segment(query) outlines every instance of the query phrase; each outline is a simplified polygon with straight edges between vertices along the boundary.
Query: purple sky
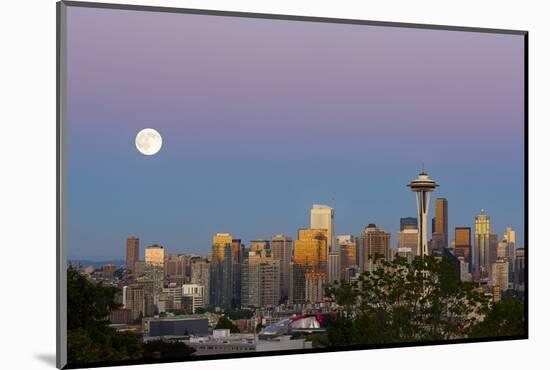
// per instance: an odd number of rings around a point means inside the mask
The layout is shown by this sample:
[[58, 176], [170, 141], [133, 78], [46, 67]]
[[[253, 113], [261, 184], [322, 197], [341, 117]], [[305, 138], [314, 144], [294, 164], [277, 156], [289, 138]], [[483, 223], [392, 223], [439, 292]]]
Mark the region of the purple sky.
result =
[[[523, 140], [523, 36], [400, 28], [68, 7], [68, 215], [69, 257], [123, 257], [126, 236], [135, 235], [142, 239], [142, 248], [156, 241], [172, 252], [208, 252], [213, 233], [226, 231], [248, 243], [250, 239], [267, 238], [280, 232], [295, 237], [297, 228], [308, 227], [308, 210], [313, 202], [334, 205], [336, 234], [358, 234], [370, 222], [391, 231], [394, 246], [400, 217], [416, 215], [415, 199], [405, 184], [418, 174], [422, 162], [441, 186], [434, 195], [448, 198], [451, 237], [455, 226], [471, 226], [481, 208], [486, 209], [500, 238], [506, 225], [517, 229], [521, 247], [523, 240]], [[158, 154], [149, 158], [135, 151], [134, 135], [144, 127], [156, 128], [163, 136], [164, 146]]]

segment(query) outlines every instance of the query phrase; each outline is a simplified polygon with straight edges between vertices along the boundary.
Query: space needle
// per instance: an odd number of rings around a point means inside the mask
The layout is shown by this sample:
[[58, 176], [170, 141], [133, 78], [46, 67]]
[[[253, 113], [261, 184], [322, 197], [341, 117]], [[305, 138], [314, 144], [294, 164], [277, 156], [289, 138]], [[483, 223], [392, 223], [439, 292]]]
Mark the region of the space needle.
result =
[[428, 213], [430, 194], [432, 192], [439, 186], [434, 180], [430, 179], [425, 171], [423, 166], [422, 171], [417, 178], [411, 181], [407, 186], [411, 188], [411, 191], [416, 192], [417, 211], [419, 226], [419, 230], [417, 247], [417, 251], [416, 255], [423, 257], [429, 255], [428, 248], [427, 231]]

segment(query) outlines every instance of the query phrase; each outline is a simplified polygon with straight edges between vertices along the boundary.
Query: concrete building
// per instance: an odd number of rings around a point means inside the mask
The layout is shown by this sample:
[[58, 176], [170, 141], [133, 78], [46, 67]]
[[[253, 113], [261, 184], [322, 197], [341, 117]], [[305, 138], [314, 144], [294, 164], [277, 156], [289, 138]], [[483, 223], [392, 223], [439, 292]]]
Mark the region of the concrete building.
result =
[[358, 263], [359, 269], [361, 272], [366, 271], [371, 271], [374, 267], [374, 261], [376, 257], [380, 257], [386, 260], [391, 260], [391, 233], [385, 231], [373, 224], [369, 224], [364, 230], [362, 235], [358, 236], [356, 239], [357, 243]]
[[290, 237], [278, 234], [272, 237], [271, 241], [272, 259], [279, 262], [280, 270], [280, 295], [283, 300], [288, 300], [290, 283], [290, 265], [292, 258], [292, 238]]
[[323, 301], [324, 295], [324, 291], [323, 287], [325, 282], [326, 276], [325, 272], [319, 272], [309, 271], [304, 273], [305, 289], [305, 303], [317, 303]]
[[203, 303], [205, 307], [209, 306], [209, 302], [210, 295], [209, 291], [210, 285], [210, 263], [207, 258], [196, 258], [191, 261], [191, 284], [199, 285], [204, 287], [204, 294]]
[[493, 264], [491, 269], [492, 275], [492, 282], [493, 286], [499, 286], [501, 292], [508, 290], [509, 286], [509, 278], [508, 274], [509, 270], [509, 264], [507, 260], [501, 259], [497, 259]]
[[127, 238], [126, 245], [126, 266], [130, 271], [134, 272], [135, 268], [135, 264], [139, 259], [139, 238], [131, 236], [132, 237]]
[[144, 320], [144, 340], [150, 340], [156, 337], [181, 337], [189, 335], [193, 335], [204, 336], [208, 335], [208, 318], [200, 315], [195, 316], [154, 318], [148, 318]]
[[280, 262], [272, 258], [268, 253], [268, 249], [257, 249], [254, 251], [248, 251], [245, 256], [241, 269], [242, 273], [241, 278], [242, 283], [241, 288], [241, 297], [242, 299], [241, 306], [246, 307], [273, 307], [278, 305], [280, 297]]
[[145, 291], [143, 287], [136, 284], [123, 287], [123, 308], [130, 309], [130, 317], [132, 321], [137, 319], [146, 315]]
[[328, 253], [328, 258], [327, 275], [326, 273], [327, 279], [327, 284], [338, 284], [341, 279], [341, 270], [340, 251], [337, 249]]
[[338, 249], [340, 253], [340, 279], [344, 279], [345, 281], [349, 281], [350, 274], [354, 275], [357, 268], [357, 248], [354, 237], [350, 235], [342, 235], [337, 237], [337, 243]]
[[205, 299], [207, 296], [205, 286], [196, 284], [185, 284], [181, 286], [182, 307], [194, 314], [198, 308], [206, 308]]
[[419, 234], [417, 229], [407, 226], [397, 233], [397, 248], [411, 248], [414, 254], [416, 254], [417, 247]]
[[205, 337], [192, 337], [185, 343], [196, 350], [194, 355], [198, 356], [220, 354], [243, 353], [263, 352], [291, 350], [312, 349], [312, 343], [303, 338], [298, 339], [294, 339], [289, 335], [268, 339], [259, 339], [251, 334], [230, 334], [232, 335], [215, 338], [213, 336]]

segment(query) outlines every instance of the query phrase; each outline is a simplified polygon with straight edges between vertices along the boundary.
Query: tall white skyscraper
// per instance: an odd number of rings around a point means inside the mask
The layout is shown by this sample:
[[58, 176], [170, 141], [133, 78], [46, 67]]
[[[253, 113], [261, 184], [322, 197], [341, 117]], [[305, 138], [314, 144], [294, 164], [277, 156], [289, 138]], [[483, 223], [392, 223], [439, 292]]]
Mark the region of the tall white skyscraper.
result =
[[328, 252], [332, 251], [334, 246], [334, 211], [331, 207], [324, 205], [314, 204], [311, 209], [310, 214], [310, 229], [327, 229], [327, 246]]

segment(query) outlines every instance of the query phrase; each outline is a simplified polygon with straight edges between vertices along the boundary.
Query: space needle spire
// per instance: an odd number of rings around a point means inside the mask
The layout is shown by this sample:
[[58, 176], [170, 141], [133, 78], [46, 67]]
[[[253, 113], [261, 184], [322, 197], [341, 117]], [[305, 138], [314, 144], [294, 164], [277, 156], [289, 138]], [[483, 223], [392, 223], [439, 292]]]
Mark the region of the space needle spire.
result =
[[423, 257], [429, 255], [428, 246], [427, 234], [429, 199], [430, 201], [430, 193], [434, 191], [439, 185], [433, 180], [429, 178], [424, 168], [424, 164], [422, 164], [422, 171], [417, 178], [413, 180], [407, 185], [416, 195], [419, 229], [416, 255]]

